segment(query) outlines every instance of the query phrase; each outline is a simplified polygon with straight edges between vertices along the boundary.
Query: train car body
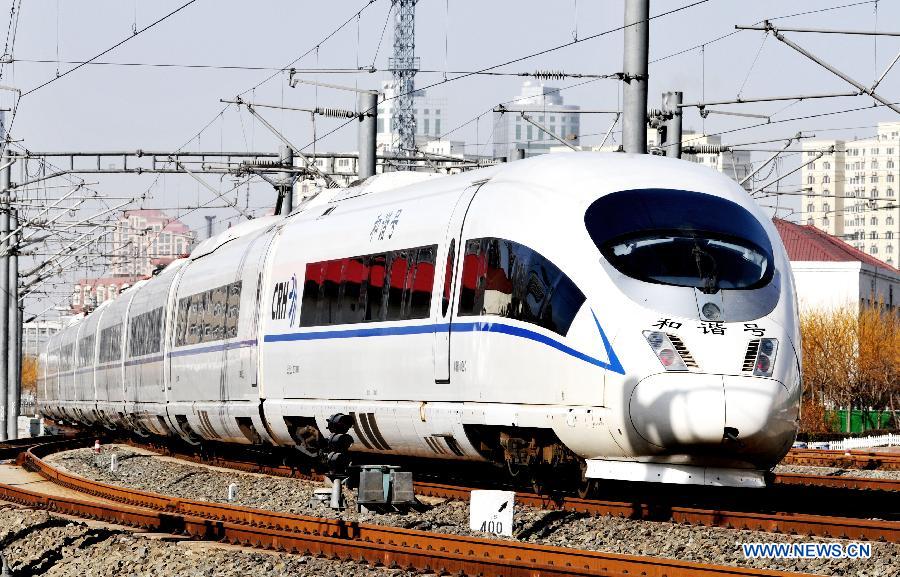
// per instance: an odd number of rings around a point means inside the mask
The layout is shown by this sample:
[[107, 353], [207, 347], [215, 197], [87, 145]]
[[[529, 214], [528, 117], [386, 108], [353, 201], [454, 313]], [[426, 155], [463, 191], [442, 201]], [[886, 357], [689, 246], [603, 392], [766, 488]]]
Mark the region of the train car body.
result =
[[[800, 389], [799, 335], [791, 269], [776, 230], [746, 192], [726, 177], [691, 163], [649, 156], [582, 153], [550, 155], [447, 177], [395, 173], [378, 176], [357, 187], [324, 191], [286, 218], [270, 217], [244, 223], [199, 245], [192, 255], [73, 326], [122, 327], [124, 357], [108, 363], [96, 336], [95, 421], [188, 440], [291, 445], [312, 456], [319, 451], [327, 417], [339, 412], [353, 416], [353, 451], [387, 455], [497, 462], [516, 472], [537, 466], [579, 467], [583, 477], [696, 484], [761, 486], [765, 473], [785, 454], [796, 435]], [[73, 338], [67, 329], [48, 344], [41, 408], [50, 417], [71, 398], [82, 410], [66, 417], [90, 423], [89, 400], [71, 390], [62, 357]], [[51, 395], [56, 378], [59, 402]]]

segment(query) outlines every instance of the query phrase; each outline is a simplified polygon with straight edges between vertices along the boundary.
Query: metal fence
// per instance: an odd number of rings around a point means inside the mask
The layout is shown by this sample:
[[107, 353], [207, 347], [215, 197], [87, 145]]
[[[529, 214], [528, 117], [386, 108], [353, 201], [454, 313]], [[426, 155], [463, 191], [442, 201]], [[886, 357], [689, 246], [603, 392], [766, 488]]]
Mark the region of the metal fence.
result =
[[867, 448], [891, 446], [900, 446], [900, 434], [893, 434], [889, 434], [852, 438], [848, 438], [838, 441], [834, 441], [812, 442], [808, 444], [808, 448], [845, 451], [849, 450]]

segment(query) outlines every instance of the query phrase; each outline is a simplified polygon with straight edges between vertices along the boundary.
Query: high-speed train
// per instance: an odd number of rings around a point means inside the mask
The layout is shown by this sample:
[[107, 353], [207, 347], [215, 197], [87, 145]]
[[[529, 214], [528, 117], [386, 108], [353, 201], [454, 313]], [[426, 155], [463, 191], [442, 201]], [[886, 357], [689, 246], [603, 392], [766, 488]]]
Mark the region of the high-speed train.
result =
[[786, 252], [771, 221], [737, 183], [706, 167], [656, 156], [585, 152], [552, 154], [449, 176], [389, 172], [348, 188], [324, 191], [287, 216], [249, 220], [199, 244], [188, 258], [181, 259], [69, 325], [49, 341], [40, 364], [39, 407], [47, 418], [199, 441], [292, 446], [312, 456], [322, 448], [327, 418], [340, 412], [352, 416], [352, 451], [385, 456], [495, 462], [516, 474], [526, 469], [575, 467], [584, 478], [733, 486], [763, 486], [767, 471], [785, 455], [795, 438], [799, 416], [800, 348], [795, 291]]

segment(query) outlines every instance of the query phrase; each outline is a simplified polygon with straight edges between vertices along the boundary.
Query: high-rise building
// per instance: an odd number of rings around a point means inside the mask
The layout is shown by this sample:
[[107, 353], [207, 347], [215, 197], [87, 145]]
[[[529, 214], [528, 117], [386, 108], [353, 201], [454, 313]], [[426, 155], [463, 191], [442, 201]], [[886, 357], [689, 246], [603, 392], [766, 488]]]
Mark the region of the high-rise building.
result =
[[106, 301], [114, 299], [120, 293], [144, 277], [127, 275], [83, 278], [77, 280], [74, 286], [70, 304], [72, 315], [90, 311]]
[[888, 264], [896, 267], [900, 260], [900, 205], [897, 194], [900, 183], [900, 122], [880, 122], [876, 135], [870, 138], [849, 141], [839, 140], [805, 141], [803, 145], [803, 163], [810, 162], [820, 151], [827, 151], [834, 147], [834, 153], [825, 155], [801, 169], [801, 184], [803, 191], [801, 206], [801, 221], [842, 239], [856, 248]]
[[193, 233], [187, 226], [177, 219], [169, 217], [160, 210], [152, 209], [126, 211], [117, 223], [112, 235], [112, 267], [111, 271], [114, 276], [148, 276], [157, 268], [164, 266], [179, 257], [189, 254], [194, 237]]
[[[427, 142], [440, 139], [442, 131], [449, 128], [444, 119], [446, 115], [446, 100], [442, 98], [433, 98], [427, 95], [425, 90], [419, 90], [414, 93], [413, 102], [413, 110], [416, 121], [416, 134], [415, 138], [417, 149]], [[395, 127], [394, 117], [397, 112], [397, 87], [392, 81], [383, 81], [381, 90], [384, 98], [378, 104], [376, 145], [380, 150], [397, 151], [400, 147], [400, 136]]]
[[580, 124], [579, 106], [564, 104], [562, 96], [558, 89], [547, 85], [538, 80], [528, 80], [523, 83], [520, 94], [510, 103], [504, 104], [505, 112], [495, 112], [493, 129], [494, 157], [506, 157], [510, 160], [516, 158], [516, 149], [525, 149], [525, 157], [546, 153], [559, 144], [557, 140], [521, 117], [523, 111], [535, 121], [557, 136], [568, 141], [574, 146], [579, 146]]
[[63, 323], [59, 321], [37, 320], [26, 322], [22, 324], [22, 355], [28, 357], [37, 357], [47, 341], [61, 329]]

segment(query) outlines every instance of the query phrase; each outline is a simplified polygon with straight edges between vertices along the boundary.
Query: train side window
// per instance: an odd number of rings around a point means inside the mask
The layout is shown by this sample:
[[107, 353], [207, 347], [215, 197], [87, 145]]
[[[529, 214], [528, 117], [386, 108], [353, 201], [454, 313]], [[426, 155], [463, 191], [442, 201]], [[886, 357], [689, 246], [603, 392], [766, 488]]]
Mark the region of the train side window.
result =
[[202, 327], [202, 294], [195, 294], [190, 297], [188, 324], [188, 330], [189, 334], [187, 340], [187, 344], [192, 345], [196, 344], [200, 342]]
[[188, 319], [190, 308], [190, 297], [182, 297], [179, 301], [177, 313], [178, 316], [176, 325], [175, 346], [182, 346], [187, 343], [188, 335]]
[[434, 286], [436, 251], [436, 245], [418, 248], [415, 264], [414, 272], [410, 272], [408, 306], [407, 304], [408, 313], [407, 318], [413, 319], [426, 318], [430, 317], [430, 309], [432, 293]]
[[338, 322], [344, 324], [358, 323], [364, 321], [365, 311], [365, 302], [362, 287], [368, 275], [364, 257], [354, 257], [347, 260], [344, 267], [341, 282], [341, 313]]
[[578, 287], [553, 263], [537, 252], [521, 244], [506, 240], [493, 238], [467, 240], [466, 254], [463, 266], [459, 316], [486, 315], [502, 316], [537, 325], [565, 336], [574, 318], [586, 299]]
[[325, 266], [325, 262], [308, 263], [306, 269], [301, 307], [300, 316], [300, 326], [315, 326], [317, 323], [317, 309], [319, 297], [319, 290], [323, 279]]
[[224, 285], [214, 289], [214, 312], [215, 324], [213, 332], [213, 340], [217, 341], [225, 338], [225, 333], [228, 293], [228, 285]]
[[442, 316], [446, 317], [450, 304], [453, 275], [453, 269], [455, 257], [455, 239], [452, 239], [448, 250], [445, 273], [442, 300]]
[[79, 340], [78, 353], [78, 367], [85, 367], [91, 364], [92, 365], [95, 347], [95, 336], [94, 334], [84, 337]]
[[237, 281], [225, 286], [228, 293], [227, 298], [225, 322], [225, 338], [235, 338], [237, 335], [239, 318], [241, 295], [242, 285], [242, 281]]
[[384, 320], [384, 297], [385, 279], [387, 271], [386, 266], [386, 254], [379, 254], [369, 257], [369, 271], [368, 280], [366, 288], [366, 308], [365, 321], [379, 321]]
[[320, 291], [320, 307], [317, 324], [322, 325], [334, 324], [338, 322], [339, 306], [339, 291], [343, 267], [346, 259], [340, 259], [325, 262], [325, 274]]
[[99, 356], [100, 363], [105, 363], [119, 360], [121, 357], [121, 323], [105, 328], [101, 331]]
[[482, 247], [482, 239], [466, 240], [466, 248], [463, 260], [463, 267], [461, 277], [461, 286], [458, 313], [461, 316], [481, 315], [483, 306], [483, 289], [485, 272], [484, 259]]
[[149, 326], [148, 328], [149, 336], [148, 342], [149, 346], [148, 354], [153, 353], [157, 353], [161, 351], [161, 346], [163, 322], [163, 307], [159, 307], [149, 312], [148, 316]]
[[60, 372], [67, 372], [72, 369], [73, 359], [72, 360], [73, 352], [73, 344], [68, 345], [64, 346], [60, 349]]
[[514, 251], [516, 247], [514, 243], [497, 239], [485, 239], [482, 243], [485, 270], [484, 277], [483, 314], [487, 314], [503, 316], [513, 316], [513, 282], [511, 277], [515, 274], [513, 265], [517, 260]]
[[409, 264], [409, 260], [410, 252], [415, 256], [415, 251], [408, 251], [403, 250], [390, 253], [390, 273], [388, 276], [388, 290], [386, 320], [399, 320], [403, 319], [403, 308], [404, 292], [407, 285], [407, 274], [410, 269]]

